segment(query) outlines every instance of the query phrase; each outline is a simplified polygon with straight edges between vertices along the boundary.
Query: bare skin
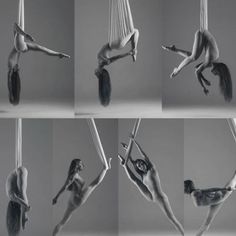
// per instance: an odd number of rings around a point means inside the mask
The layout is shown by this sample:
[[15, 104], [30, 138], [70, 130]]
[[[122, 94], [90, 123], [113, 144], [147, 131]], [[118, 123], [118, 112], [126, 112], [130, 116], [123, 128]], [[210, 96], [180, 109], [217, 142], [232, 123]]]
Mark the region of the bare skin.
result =
[[226, 184], [224, 188], [215, 188], [211, 189], [201, 190], [198, 189], [192, 192], [191, 196], [194, 202], [195, 206], [209, 206], [207, 216], [204, 222], [200, 228], [196, 236], [202, 236], [209, 228], [214, 219], [226, 200], [232, 193], [232, 192], [236, 190], [236, 172], [235, 172], [229, 183]]
[[68, 202], [67, 208], [63, 217], [59, 224], [54, 228], [53, 232], [53, 236], [57, 235], [62, 229], [65, 225], [70, 219], [74, 211], [77, 209], [86, 202], [88, 198], [91, 194], [99, 185], [103, 180], [107, 172], [111, 167], [110, 165], [111, 159], [110, 159], [108, 165], [104, 163], [103, 164], [102, 169], [98, 176], [87, 186], [85, 186], [85, 182], [81, 176], [80, 177], [79, 172], [83, 169], [83, 165], [82, 164], [76, 167], [76, 170], [72, 175], [68, 176], [68, 177], [65, 183], [56, 196], [53, 200], [53, 204], [56, 204], [58, 199], [62, 193], [66, 190], [72, 185], [71, 194], [70, 198]]
[[177, 66], [169, 77], [173, 78], [178, 75], [181, 71], [183, 69], [188, 65], [198, 60], [202, 53], [204, 52], [205, 56], [205, 60], [198, 65], [195, 72], [197, 78], [203, 89], [205, 94], [208, 94], [209, 92], [206, 86], [210, 86], [210, 81], [206, 80], [202, 73], [206, 69], [212, 67], [214, 62], [218, 62], [217, 61], [219, 57], [219, 50], [215, 39], [213, 35], [207, 30], [202, 31], [198, 30], [195, 34], [195, 37], [192, 52], [183, 50], [182, 49], [178, 49], [174, 46], [169, 47], [167, 46], [162, 46], [163, 49], [169, 51], [176, 53], [181, 56], [185, 58], [178, 67]]
[[19, 60], [21, 53], [25, 53], [31, 51], [37, 51], [42, 52], [49, 56], [55, 56], [61, 58], [70, 58], [70, 56], [63, 53], [57, 52], [42, 46], [36, 43], [34, 38], [30, 35], [24, 32], [24, 0], [19, 0], [19, 10], [18, 23], [14, 23], [14, 46], [9, 56], [8, 61], [8, 65], [9, 69], [13, 69], [19, 62]]
[[115, 49], [117, 49], [117, 46], [116, 48], [112, 48], [108, 43], [103, 46], [99, 52], [97, 57], [98, 59], [98, 70], [102, 69], [105, 66], [107, 66], [116, 61], [123, 58], [128, 56], [132, 56], [133, 60], [136, 61], [137, 55], [137, 48], [139, 36], [139, 31], [136, 29], [135, 29], [133, 34], [128, 38], [124, 40], [123, 39], [122, 45], [119, 46], [119, 49], [125, 47], [125, 46], [129, 41], [131, 44], [131, 50], [127, 53], [117, 55], [112, 57], [110, 56], [111, 52]]
[[30, 208], [27, 196], [27, 182], [28, 172], [26, 168], [24, 167], [19, 167], [11, 173], [9, 175], [7, 178], [6, 185], [6, 189], [7, 195], [11, 201], [18, 203], [21, 207], [22, 211], [22, 225], [23, 229], [25, 228], [25, 224], [28, 220], [27, 213], [30, 209]]
[[[129, 160], [132, 164], [133, 162], [131, 155], [132, 147], [130, 150], [127, 156], [127, 157], [126, 161], [120, 154], [119, 157], [121, 161], [121, 164], [124, 168], [126, 172], [128, 177], [131, 181], [131, 182], [135, 184], [144, 197], [149, 201], [151, 201], [155, 203], [158, 203], [162, 210], [165, 214], [169, 220], [181, 234], [182, 235], [184, 235], [184, 231], [183, 227], [180, 223], [175, 216], [173, 212], [167, 196], [164, 192], [162, 188], [158, 172], [155, 166], [150, 160], [149, 158], [138, 143], [133, 138], [133, 136], [131, 136], [135, 145], [136, 145], [140, 153], [147, 165], [148, 166], [139, 166], [138, 168], [142, 169], [147, 173], [143, 175], [143, 176], [141, 180], [137, 178], [135, 173], [133, 173], [133, 172], [129, 166]], [[126, 144], [122, 144], [122, 145], [125, 149], [128, 147]]]

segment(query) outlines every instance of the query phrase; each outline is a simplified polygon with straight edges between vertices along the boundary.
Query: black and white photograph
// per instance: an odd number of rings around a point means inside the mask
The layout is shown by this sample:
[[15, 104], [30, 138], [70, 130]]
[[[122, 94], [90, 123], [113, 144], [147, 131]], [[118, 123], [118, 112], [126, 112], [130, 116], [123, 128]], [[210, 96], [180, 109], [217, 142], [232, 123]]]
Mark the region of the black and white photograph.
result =
[[235, 223], [236, 213], [236, 191], [236, 139], [235, 141], [236, 128], [234, 120], [220, 119], [192, 119], [184, 121], [184, 188], [185, 192], [184, 211], [184, 217], [185, 235], [194, 236], [200, 236], [204, 235], [215, 236], [231, 236], [235, 235], [236, 229]]
[[184, 163], [184, 125], [183, 120], [149, 119], [136, 120], [126, 119], [119, 121], [119, 157], [120, 161], [119, 174], [119, 235], [124, 236], [145, 235], [149, 236], [160, 235], [172, 236], [173, 235], [184, 235], [184, 230], [183, 226], [184, 220], [184, 196], [183, 185]]
[[84, 116], [116, 118], [133, 117], [155, 117], [161, 112], [162, 62], [161, 52], [162, 24], [162, 0], [101, 0], [97, 1], [91, 0], [76, 0], [75, 5], [75, 111], [77, 116]]
[[74, 2], [62, 0], [33, 0], [35, 1], [19, 0], [14, 1], [0, 0], [0, 28], [1, 30], [0, 45], [1, 54], [0, 59], [0, 76], [1, 80], [0, 93], [0, 117], [27, 117], [32, 118], [47, 117], [51, 118], [62, 117], [73, 117], [74, 111]]

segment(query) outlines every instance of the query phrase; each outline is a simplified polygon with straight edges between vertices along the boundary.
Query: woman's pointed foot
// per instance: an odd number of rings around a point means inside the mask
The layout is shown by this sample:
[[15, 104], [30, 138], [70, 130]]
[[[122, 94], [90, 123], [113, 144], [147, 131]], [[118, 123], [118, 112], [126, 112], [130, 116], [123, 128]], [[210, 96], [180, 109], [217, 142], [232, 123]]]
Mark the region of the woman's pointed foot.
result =
[[178, 68], [174, 68], [174, 69], [171, 75], [170, 76], [171, 79], [175, 77], [175, 75], [176, 77], [179, 72]]
[[71, 57], [69, 55], [62, 53], [60, 53], [59, 56], [60, 59], [67, 58], [69, 59]]
[[168, 46], [162, 45], [162, 47], [164, 50], [171, 51], [175, 52], [176, 50], [176, 49], [175, 45]]

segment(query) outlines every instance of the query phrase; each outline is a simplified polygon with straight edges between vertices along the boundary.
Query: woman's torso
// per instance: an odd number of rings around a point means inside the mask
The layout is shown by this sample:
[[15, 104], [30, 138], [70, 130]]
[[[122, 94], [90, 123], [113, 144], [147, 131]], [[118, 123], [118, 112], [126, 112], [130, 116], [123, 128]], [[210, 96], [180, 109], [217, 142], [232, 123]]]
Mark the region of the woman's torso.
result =
[[208, 206], [218, 204], [224, 201], [225, 197], [228, 192], [226, 189], [219, 189], [217, 190], [207, 189], [205, 190], [195, 190], [192, 194], [193, 199], [196, 206]]

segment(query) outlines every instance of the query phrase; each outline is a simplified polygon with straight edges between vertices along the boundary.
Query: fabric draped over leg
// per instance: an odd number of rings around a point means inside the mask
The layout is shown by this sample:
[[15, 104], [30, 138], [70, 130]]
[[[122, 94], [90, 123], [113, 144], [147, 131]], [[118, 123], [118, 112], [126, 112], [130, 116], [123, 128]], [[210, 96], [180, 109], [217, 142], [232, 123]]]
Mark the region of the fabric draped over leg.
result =
[[134, 27], [132, 15], [130, 7], [129, 0], [110, 0], [110, 17], [109, 42], [109, 46], [113, 49], [119, 49], [123, 48], [127, 44], [130, 39], [130, 38], [134, 32]]

